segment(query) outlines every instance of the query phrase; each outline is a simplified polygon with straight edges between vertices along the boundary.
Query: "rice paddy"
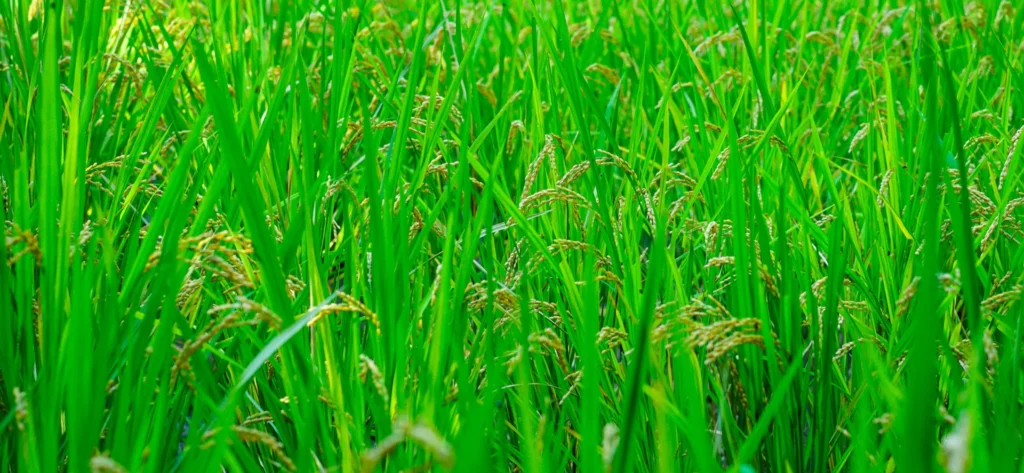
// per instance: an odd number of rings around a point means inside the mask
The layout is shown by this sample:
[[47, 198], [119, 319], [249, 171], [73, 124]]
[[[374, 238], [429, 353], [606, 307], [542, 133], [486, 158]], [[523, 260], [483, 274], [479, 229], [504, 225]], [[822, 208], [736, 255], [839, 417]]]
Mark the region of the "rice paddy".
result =
[[1022, 472], [1022, 342], [1024, 171], [1019, 143], [1024, 127], [1024, 11], [1008, 0], [565, 1], [177, 0], [0, 0], [0, 211], [5, 241], [0, 251], [0, 472], [659, 472]]

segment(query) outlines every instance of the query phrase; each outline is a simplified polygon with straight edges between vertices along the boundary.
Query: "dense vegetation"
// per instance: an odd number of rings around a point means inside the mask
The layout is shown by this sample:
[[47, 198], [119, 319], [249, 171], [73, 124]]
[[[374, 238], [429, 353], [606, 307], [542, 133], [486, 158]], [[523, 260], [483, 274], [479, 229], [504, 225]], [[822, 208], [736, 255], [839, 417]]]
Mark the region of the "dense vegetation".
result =
[[5, 241], [0, 256], [0, 472], [516, 471], [538, 472], [1022, 472], [1021, 292], [1024, 281], [1024, 169], [1017, 146], [1024, 121], [1024, 15], [1009, 1], [804, 0], [507, 2], [315, 0], [0, 0], [0, 207]]

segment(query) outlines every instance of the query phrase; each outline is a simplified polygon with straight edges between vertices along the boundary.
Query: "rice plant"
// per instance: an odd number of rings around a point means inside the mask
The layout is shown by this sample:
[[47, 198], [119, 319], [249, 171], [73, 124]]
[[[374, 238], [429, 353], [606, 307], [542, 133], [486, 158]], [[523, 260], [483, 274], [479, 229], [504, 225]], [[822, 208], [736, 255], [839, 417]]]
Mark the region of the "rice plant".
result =
[[0, 250], [0, 472], [661, 472], [1024, 472], [1021, 345], [1024, 280], [1024, 168], [1019, 143], [1024, 127], [1024, 11], [1011, 0], [468, 1], [272, 0], [0, 0], [0, 188], [4, 243]]

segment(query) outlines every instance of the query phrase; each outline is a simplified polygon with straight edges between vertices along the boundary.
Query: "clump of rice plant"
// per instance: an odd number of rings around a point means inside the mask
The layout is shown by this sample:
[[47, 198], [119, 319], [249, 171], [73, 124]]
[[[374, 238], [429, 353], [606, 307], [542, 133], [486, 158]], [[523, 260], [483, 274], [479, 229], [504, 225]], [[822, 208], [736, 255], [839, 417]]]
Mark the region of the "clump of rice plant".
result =
[[506, 2], [5, 0], [0, 5], [0, 421], [0, 472], [665, 472], [1021, 472], [1024, 185], [1019, 142], [1024, 125], [1024, 12], [1012, 1], [986, 1]]

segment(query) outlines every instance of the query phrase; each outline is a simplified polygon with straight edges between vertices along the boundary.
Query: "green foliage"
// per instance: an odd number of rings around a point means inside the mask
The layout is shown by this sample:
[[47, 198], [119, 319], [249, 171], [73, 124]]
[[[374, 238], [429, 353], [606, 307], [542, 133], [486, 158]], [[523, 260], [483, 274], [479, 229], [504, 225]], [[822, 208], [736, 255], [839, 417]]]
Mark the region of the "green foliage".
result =
[[1022, 472], [1021, 301], [1024, 284], [1024, 189], [1018, 141], [1024, 128], [1022, 13], [1011, 1], [614, 2], [493, 2], [0, 0], [0, 220], [0, 473], [12, 472], [516, 471], [527, 472]]

